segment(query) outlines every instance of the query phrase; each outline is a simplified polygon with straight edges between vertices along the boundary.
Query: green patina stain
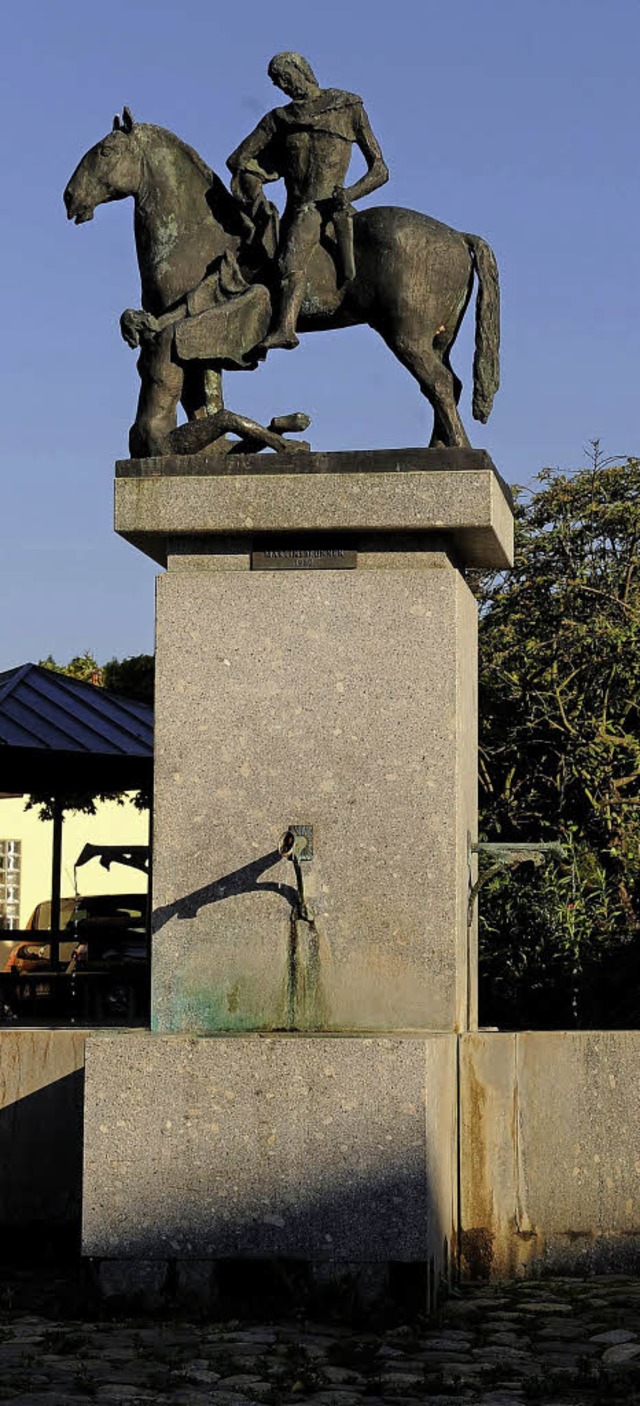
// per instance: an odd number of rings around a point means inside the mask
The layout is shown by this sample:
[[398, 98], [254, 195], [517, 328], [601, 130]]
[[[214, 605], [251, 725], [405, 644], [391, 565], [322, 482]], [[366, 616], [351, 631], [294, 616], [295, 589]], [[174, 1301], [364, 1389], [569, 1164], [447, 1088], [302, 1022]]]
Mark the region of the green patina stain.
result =
[[271, 995], [267, 1002], [259, 984], [237, 975], [218, 987], [206, 980], [176, 976], [170, 997], [153, 1003], [151, 1027], [154, 1031], [189, 1032], [196, 1034], [260, 1031], [311, 1031], [331, 1028], [330, 1012], [322, 981], [322, 968], [330, 959], [328, 942], [319, 935], [314, 923], [293, 917], [291, 924], [287, 956], [278, 994]]
[[152, 1002], [152, 1031], [193, 1033], [197, 1035], [221, 1035], [225, 1033], [256, 1031], [322, 1031], [333, 1028], [323, 979], [324, 971], [331, 961], [331, 951], [324, 935], [319, 934], [314, 922], [293, 915], [279, 987], [275, 992], [270, 983], [268, 994], [256, 980], [232, 972], [216, 986], [208, 970], [174, 974], [172, 989]]
[[283, 1027], [282, 1013], [258, 1009], [254, 998], [258, 993], [250, 993], [240, 978], [230, 986], [216, 987], [212, 985], [188, 984], [177, 981], [174, 987], [171, 1000], [163, 1002], [161, 1010], [154, 1009], [152, 1019], [152, 1029], [176, 1032], [213, 1033], [276, 1029]]
[[162, 266], [171, 258], [179, 235], [177, 220], [174, 214], [170, 213], [159, 219], [156, 229], [156, 235], [157, 247], [155, 252], [154, 261], [157, 265]]

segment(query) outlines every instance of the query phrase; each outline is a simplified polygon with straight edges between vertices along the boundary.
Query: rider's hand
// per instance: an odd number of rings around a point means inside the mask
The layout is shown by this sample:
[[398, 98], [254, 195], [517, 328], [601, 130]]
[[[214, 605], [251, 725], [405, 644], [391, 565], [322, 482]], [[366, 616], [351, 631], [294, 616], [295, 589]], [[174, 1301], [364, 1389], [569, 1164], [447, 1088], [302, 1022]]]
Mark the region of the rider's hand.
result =
[[349, 205], [349, 200], [346, 192], [344, 188], [340, 186], [335, 186], [332, 195], [335, 211], [342, 211], [348, 209]]
[[153, 337], [159, 329], [159, 325], [156, 319], [150, 314], [142, 310], [134, 309], [126, 309], [120, 319], [120, 328], [121, 334], [126, 343], [133, 349], [137, 349], [142, 343], [145, 338]]
[[137, 349], [140, 344], [140, 338], [139, 315], [137, 310], [133, 309], [126, 309], [123, 313], [120, 319], [120, 327], [121, 335], [130, 348]]

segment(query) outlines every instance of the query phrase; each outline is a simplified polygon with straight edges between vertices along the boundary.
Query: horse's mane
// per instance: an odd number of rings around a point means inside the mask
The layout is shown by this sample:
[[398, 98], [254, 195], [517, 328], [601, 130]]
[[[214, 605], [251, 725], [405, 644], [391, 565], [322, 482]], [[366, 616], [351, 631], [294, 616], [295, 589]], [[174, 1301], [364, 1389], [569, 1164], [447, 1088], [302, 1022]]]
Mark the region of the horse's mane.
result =
[[242, 229], [238, 204], [235, 198], [228, 190], [221, 179], [200, 156], [196, 150], [170, 130], [153, 124], [141, 123], [136, 125], [138, 131], [144, 131], [145, 135], [165, 141], [170, 147], [178, 148], [193, 164], [207, 185], [207, 200], [213, 216], [229, 234], [240, 234]]
[[145, 133], [153, 134], [165, 140], [171, 146], [176, 146], [188, 156], [207, 182], [217, 178], [212, 170], [192, 147], [170, 130], [153, 124], [138, 124], [145, 129]]

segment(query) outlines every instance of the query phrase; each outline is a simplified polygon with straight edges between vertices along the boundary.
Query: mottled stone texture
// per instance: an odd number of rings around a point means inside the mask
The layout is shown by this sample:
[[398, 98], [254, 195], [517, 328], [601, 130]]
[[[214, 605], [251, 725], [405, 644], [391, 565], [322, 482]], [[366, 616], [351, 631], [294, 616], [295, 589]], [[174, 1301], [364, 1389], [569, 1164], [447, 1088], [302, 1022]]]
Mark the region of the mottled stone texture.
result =
[[640, 1031], [473, 1033], [460, 1038], [461, 1233], [462, 1265], [468, 1277], [499, 1277], [538, 1272], [599, 1273], [640, 1268], [640, 1103], [638, 1099]]
[[[229, 460], [202, 455], [187, 459], [160, 458], [149, 461], [153, 472], [149, 475], [143, 462], [119, 463], [115, 489], [115, 523], [117, 532], [152, 557], [166, 565], [168, 540], [214, 534], [223, 537], [276, 533], [330, 532], [339, 533], [444, 533], [455, 556], [466, 565], [503, 568], [513, 563], [513, 513], [509, 494], [486, 453], [467, 451], [407, 450], [348, 454], [299, 456], [294, 460], [278, 455], [240, 456], [236, 474], [229, 473]], [[449, 466], [454, 452], [465, 467]]]
[[[152, 1019], [155, 1030], [200, 1032], [298, 1027], [332, 1030], [463, 1029], [472, 1018], [476, 972], [467, 944], [467, 835], [475, 833], [476, 716], [476, 605], [466, 585], [443, 551], [386, 570], [254, 572], [204, 569], [172, 570], [158, 582], [157, 625], [155, 854]], [[296, 974], [292, 972], [291, 927], [294, 877], [292, 866], [277, 855], [277, 841], [290, 823], [314, 826], [314, 861], [303, 869], [317, 927], [317, 952], [308, 953], [301, 933]]]
[[83, 1251], [88, 1255], [146, 1260], [281, 1256], [331, 1262], [430, 1261], [436, 1272], [444, 1269], [455, 1226], [456, 1184], [456, 1042], [453, 1036], [345, 1039], [331, 1036], [224, 1037], [208, 1039], [133, 1034], [88, 1038], [86, 1073]]

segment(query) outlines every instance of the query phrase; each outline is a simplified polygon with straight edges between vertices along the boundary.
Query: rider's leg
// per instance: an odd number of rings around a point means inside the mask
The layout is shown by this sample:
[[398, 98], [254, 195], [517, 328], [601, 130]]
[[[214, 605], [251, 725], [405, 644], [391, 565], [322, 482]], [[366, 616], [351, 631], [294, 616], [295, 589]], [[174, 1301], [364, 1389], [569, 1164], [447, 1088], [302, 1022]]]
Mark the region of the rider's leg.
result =
[[264, 351], [276, 348], [293, 348], [299, 344], [296, 332], [297, 322], [306, 291], [310, 258], [320, 239], [322, 221], [320, 213], [315, 206], [311, 206], [298, 213], [285, 225], [283, 246], [279, 261], [282, 278], [276, 324], [262, 344]]
[[306, 290], [307, 277], [306, 273], [296, 272], [283, 276], [279, 296], [277, 324], [264, 340], [262, 346], [264, 350], [279, 348], [292, 349], [299, 345], [299, 340], [296, 334], [297, 321]]

